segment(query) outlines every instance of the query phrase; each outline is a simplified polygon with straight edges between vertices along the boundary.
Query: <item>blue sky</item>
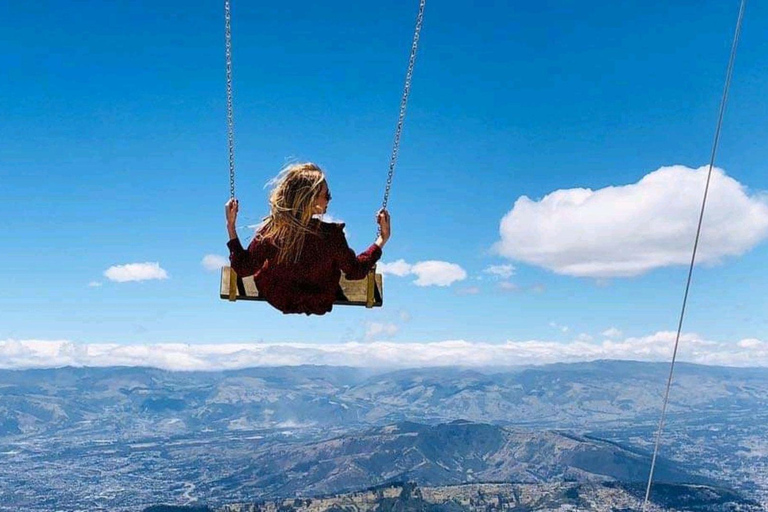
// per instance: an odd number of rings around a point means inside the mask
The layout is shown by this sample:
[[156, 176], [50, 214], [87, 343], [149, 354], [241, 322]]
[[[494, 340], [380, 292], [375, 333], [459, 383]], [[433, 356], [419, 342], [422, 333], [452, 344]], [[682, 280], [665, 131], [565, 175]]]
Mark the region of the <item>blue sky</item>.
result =
[[[442, 261], [428, 278], [450, 280], [450, 268], [460, 267], [466, 277], [444, 286], [415, 284], [418, 274], [386, 275], [384, 309], [340, 307], [324, 317], [285, 316], [263, 304], [228, 303], [218, 298], [218, 274], [201, 265], [205, 255], [227, 255], [223, 205], [229, 193], [226, 145], [223, 6], [216, 2], [43, 2], [0, 5], [0, 113], [0, 280], [0, 344], [59, 339], [75, 345], [114, 343], [119, 345], [254, 343], [388, 343], [406, 346], [451, 340], [488, 344], [542, 340], [549, 351], [583, 342], [605, 348], [606, 339], [655, 341], [654, 334], [676, 329], [687, 269], [680, 259], [691, 246], [703, 185], [701, 168], [708, 160], [739, 2], [539, 2], [533, 3], [448, 1], [428, 3], [407, 118], [390, 203], [394, 233], [383, 254], [384, 268], [424, 269], [420, 262]], [[381, 201], [417, 2], [235, 2], [233, 20], [238, 196], [241, 202], [241, 239], [250, 240], [251, 229], [267, 211], [265, 183], [289, 160], [315, 161], [326, 169], [334, 197], [328, 214], [346, 222], [349, 243], [360, 252], [375, 239], [374, 213]], [[703, 233], [705, 263], [696, 269], [684, 330], [726, 353], [741, 342], [756, 351], [755, 363], [768, 364], [767, 200], [768, 120], [768, 6], [755, 2], [748, 5], [717, 162], [718, 168]], [[168, 278], [116, 283], [104, 274], [111, 266], [156, 262]], [[509, 276], [489, 272], [504, 266]]]

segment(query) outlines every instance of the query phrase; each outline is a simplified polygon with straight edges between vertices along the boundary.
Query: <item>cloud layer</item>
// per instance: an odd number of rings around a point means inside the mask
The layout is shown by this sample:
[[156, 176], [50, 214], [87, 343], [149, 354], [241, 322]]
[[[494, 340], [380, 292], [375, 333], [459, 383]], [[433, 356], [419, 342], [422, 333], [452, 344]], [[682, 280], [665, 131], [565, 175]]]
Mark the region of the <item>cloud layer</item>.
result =
[[467, 272], [459, 265], [443, 261], [431, 260], [410, 264], [401, 259], [394, 262], [378, 264], [377, 268], [379, 272], [401, 277], [409, 275], [414, 275], [418, 278], [413, 282], [418, 286], [448, 286], [457, 281], [463, 280], [467, 278]]
[[[599, 189], [567, 189], [554, 191], [536, 202], [525, 196], [519, 198], [500, 223], [500, 239], [493, 248], [499, 255], [548, 269], [560, 274], [601, 278], [636, 276], [660, 267], [689, 264], [708, 168], [693, 169], [680, 165], [660, 168], [633, 184]], [[717, 263], [725, 257], [741, 255], [768, 237], [768, 200], [765, 194], [748, 194], [745, 187], [719, 169], [714, 169], [697, 258], [698, 263]]]
[[[345, 365], [363, 367], [392, 367], [465, 366], [470, 367], [541, 364], [609, 359], [652, 361], [667, 361], [671, 359], [675, 336], [675, 332], [663, 331], [648, 336], [633, 338], [592, 340], [590, 336], [579, 335], [569, 342], [539, 341], [510, 341], [498, 344], [457, 340], [428, 343], [401, 343], [380, 341], [371, 343], [315, 344], [310, 343], [194, 345], [177, 343], [146, 345], [80, 344], [65, 340], [0, 340], [0, 368], [23, 368], [73, 366], [149, 366], [172, 370], [217, 370], [249, 367], [310, 364], [323, 365]], [[702, 364], [736, 366], [768, 366], [768, 342], [756, 339], [745, 339], [734, 342], [709, 341], [695, 334], [683, 334], [680, 344], [679, 360]], [[379, 335], [392, 333], [392, 325], [382, 324], [368, 326]]]
[[149, 262], [145, 263], [136, 263], [112, 266], [103, 273], [109, 280], [117, 282], [124, 282], [153, 280], [162, 280], [168, 278], [167, 272], [160, 267], [159, 263], [155, 262]]

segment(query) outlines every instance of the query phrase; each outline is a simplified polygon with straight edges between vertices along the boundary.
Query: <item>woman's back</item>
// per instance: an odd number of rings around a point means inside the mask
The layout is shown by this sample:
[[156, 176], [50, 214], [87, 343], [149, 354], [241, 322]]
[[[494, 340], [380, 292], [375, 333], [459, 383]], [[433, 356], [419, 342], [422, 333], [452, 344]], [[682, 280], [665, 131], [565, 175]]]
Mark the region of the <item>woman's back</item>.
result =
[[230, 241], [230, 259], [232, 268], [240, 276], [253, 275], [258, 291], [273, 306], [285, 313], [323, 314], [330, 311], [339, 291], [339, 281], [342, 270], [348, 279], [363, 279], [381, 256], [381, 248], [374, 243], [363, 253], [356, 255], [349, 247], [343, 232], [344, 224], [334, 224], [313, 220], [311, 232], [305, 235], [301, 252], [296, 259], [279, 260], [277, 245], [268, 239], [257, 236], [251, 243], [247, 252], [241, 249], [237, 240]]
[[326, 213], [331, 196], [324, 174], [319, 167], [311, 163], [289, 165], [273, 181], [277, 184], [270, 195], [270, 214], [247, 249], [243, 249], [236, 232], [235, 223], [239, 206], [237, 200], [231, 199], [225, 207], [228, 230], [231, 268], [241, 277], [253, 275], [260, 294], [271, 304], [285, 313], [323, 314], [330, 311], [339, 289], [339, 280], [342, 270], [348, 279], [363, 279], [381, 256], [381, 249], [390, 236], [389, 214], [383, 209], [377, 215], [381, 235], [366, 251], [357, 256], [348, 246], [343, 230], [344, 224], [325, 223], [314, 217]]

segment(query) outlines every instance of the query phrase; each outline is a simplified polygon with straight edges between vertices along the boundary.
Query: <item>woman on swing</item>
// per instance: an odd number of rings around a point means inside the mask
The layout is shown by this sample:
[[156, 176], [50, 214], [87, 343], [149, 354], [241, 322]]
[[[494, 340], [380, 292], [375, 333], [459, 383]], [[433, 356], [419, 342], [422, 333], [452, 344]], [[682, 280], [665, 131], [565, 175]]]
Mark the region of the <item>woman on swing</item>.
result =
[[310, 163], [288, 165], [272, 182], [276, 184], [269, 197], [270, 213], [259, 227], [247, 250], [243, 248], [235, 229], [239, 205], [238, 199], [231, 199], [225, 204], [231, 268], [241, 277], [253, 275], [259, 293], [273, 306], [284, 313], [324, 314], [331, 311], [338, 289], [342, 270], [348, 279], [364, 279], [381, 256], [383, 247], [390, 237], [390, 215], [384, 208], [377, 215], [380, 234], [375, 242], [365, 251], [357, 256], [349, 246], [343, 231], [344, 224], [326, 223], [314, 217], [326, 213], [331, 196], [324, 173], [317, 165]]

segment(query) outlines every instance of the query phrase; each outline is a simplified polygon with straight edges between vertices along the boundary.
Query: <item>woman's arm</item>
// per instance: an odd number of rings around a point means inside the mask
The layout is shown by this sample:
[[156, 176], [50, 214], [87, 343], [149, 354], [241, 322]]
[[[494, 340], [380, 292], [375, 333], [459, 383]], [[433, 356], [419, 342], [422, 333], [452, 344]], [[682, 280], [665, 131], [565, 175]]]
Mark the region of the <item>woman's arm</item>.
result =
[[357, 255], [349, 246], [343, 232], [343, 225], [340, 225], [337, 236], [338, 258], [339, 266], [347, 278], [353, 280], [365, 278], [368, 273], [382, 256], [382, 249], [390, 237], [391, 233], [389, 212], [382, 209], [377, 215], [377, 219], [380, 229], [380, 234], [374, 244], [361, 254]]
[[235, 199], [230, 199], [225, 206], [225, 212], [227, 220], [227, 228], [229, 239], [227, 245], [230, 251], [230, 266], [240, 278], [255, 274], [263, 265], [266, 260], [270, 255], [271, 245], [257, 235], [250, 244], [248, 250], [244, 249], [238, 237], [236, 229], [236, 221], [239, 208], [239, 202]]
[[378, 244], [374, 243], [365, 251], [357, 255], [348, 245], [345, 237], [342, 231], [339, 236], [337, 243], [338, 264], [340, 269], [343, 271], [347, 279], [354, 280], [365, 278], [377, 261], [381, 258], [382, 252], [381, 248]]
[[247, 250], [242, 247], [240, 240], [236, 237], [228, 242], [227, 245], [230, 250], [230, 266], [240, 278], [252, 275], [259, 271], [271, 254], [271, 245], [257, 235], [251, 242]]

